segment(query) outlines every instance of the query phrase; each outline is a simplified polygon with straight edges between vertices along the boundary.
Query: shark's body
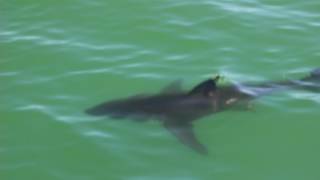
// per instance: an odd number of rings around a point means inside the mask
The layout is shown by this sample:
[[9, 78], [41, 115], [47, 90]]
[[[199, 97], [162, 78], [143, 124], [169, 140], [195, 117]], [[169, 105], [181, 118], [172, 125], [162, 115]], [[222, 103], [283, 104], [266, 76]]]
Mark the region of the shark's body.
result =
[[278, 89], [295, 88], [299, 88], [314, 91], [319, 91], [320, 77], [320, 69], [317, 69], [308, 76], [302, 79], [295, 81], [291, 81], [273, 82], [253, 85], [247, 84], [232, 85], [221, 87], [216, 86], [218, 78], [206, 80], [195, 87], [189, 92], [183, 92], [177, 84], [173, 84], [160, 93], [155, 95], [140, 95], [118, 100], [103, 103], [86, 110], [88, 114], [97, 116], [106, 115], [115, 118], [126, 118], [126, 117], [141, 121], [152, 119], [156, 119], [162, 122], [165, 128], [167, 129], [184, 144], [202, 154], [206, 154], [208, 149], [198, 141], [192, 129], [192, 121], [211, 114], [226, 110], [235, 106], [247, 104], [250, 100]]

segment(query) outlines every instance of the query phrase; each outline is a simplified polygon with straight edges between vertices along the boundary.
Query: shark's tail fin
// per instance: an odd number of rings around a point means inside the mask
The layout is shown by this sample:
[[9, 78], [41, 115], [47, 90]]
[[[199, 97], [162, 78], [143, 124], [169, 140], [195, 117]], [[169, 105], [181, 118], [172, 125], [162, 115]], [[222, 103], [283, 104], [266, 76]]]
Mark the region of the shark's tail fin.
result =
[[308, 76], [302, 79], [296, 83], [294, 84], [297, 85], [298, 85], [298, 87], [315, 92], [320, 92], [320, 68], [317, 68], [312, 71], [311, 72]]
[[317, 68], [311, 72], [310, 76], [313, 78], [320, 79], [320, 68]]
[[313, 71], [311, 71], [310, 75], [302, 79], [303, 82], [309, 82], [313, 83], [320, 84], [320, 68], [318, 68], [314, 69]]

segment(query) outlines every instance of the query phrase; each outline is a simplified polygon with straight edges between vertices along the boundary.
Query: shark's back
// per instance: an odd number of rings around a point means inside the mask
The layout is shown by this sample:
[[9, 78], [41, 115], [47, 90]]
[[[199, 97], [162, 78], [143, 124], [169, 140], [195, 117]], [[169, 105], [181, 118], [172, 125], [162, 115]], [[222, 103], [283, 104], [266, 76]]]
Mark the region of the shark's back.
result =
[[191, 121], [207, 114], [210, 113], [210, 103], [206, 100], [208, 99], [195, 96], [191, 96], [186, 94], [161, 94], [163, 95], [147, 96], [135, 96], [130, 98], [117, 100], [104, 103], [98, 105], [85, 111], [86, 113], [97, 116], [101, 116], [105, 115], [119, 119], [128, 117], [136, 120], [143, 121], [149, 119], [165, 120], [169, 119], [173, 119], [179, 121]]

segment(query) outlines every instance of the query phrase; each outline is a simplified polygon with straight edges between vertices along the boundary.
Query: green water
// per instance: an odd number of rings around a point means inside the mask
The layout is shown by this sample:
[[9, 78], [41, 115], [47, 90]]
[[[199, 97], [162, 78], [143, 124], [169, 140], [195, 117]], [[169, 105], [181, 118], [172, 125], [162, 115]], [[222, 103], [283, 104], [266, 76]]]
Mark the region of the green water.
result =
[[131, 1], [127, 0], [59, 1], [12, 1], [0, 0], [0, 179], [5, 180], [63, 179], [70, 180], [104, 179], [117, 180], [165, 179], [274, 180], [320, 180], [320, 130], [320, 95], [316, 93], [290, 90], [264, 97], [253, 102], [254, 111], [228, 111], [204, 118], [194, 123], [196, 133], [200, 141], [208, 147], [209, 156], [200, 155], [181, 144], [157, 122], [136, 123], [129, 120], [116, 121], [106, 117], [94, 118], [83, 113], [84, 109], [103, 101], [145, 92], [157, 92], [169, 83], [178, 79], [184, 80], [184, 88], [188, 89], [211, 75], [220, 73], [230, 82], [275, 80], [302, 77], [315, 67], [320, 67], [320, 2], [316, 0], [301, 1], [245, 0], [236, 1], [226, 0], [201, 0], [197, 1], [167, 0], [157, 1], [143, 0]]

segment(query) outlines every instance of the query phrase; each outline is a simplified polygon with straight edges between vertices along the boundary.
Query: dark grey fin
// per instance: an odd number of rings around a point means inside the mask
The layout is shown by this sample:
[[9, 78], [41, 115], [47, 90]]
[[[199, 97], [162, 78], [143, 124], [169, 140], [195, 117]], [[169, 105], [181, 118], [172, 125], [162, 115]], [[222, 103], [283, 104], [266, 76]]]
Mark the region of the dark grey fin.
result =
[[299, 80], [291, 81], [290, 80], [292, 87], [293, 87], [297, 89], [307, 90], [308, 91], [318, 93], [320, 92], [320, 68], [318, 68], [311, 71], [310, 75]]
[[199, 142], [195, 135], [193, 131], [192, 125], [189, 123], [178, 123], [166, 121], [164, 123], [164, 127], [172, 134], [177, 137], [180, 142], [196, 151], [201, 154], [206, 155], [208, 154], [207, 148]]
[[178, 80], [176, 81], [175, 81], [171, 83], [167, 86], [161, 90], [161, 93], [167, 94], [171, 94], [180, 93], [182, 92], [182, 80]]
[[195, 95], [197, 94], [202, 95], [206, 95], [210, 92], [214, 92], [217, 88], [217, 83], [220, 77], [221, 76], [217, 76], [215, 77], [202, 82], [193, 88], [189, 93], [189, 95]]
[[295, 81], [297, 85], [298, 83], [300, 86], [300, 84], [304, 85], [304, 83], [313, 83], [308, 85], [310, 86], [310, 85], [312, 86], [317, 85], [319, 88], [320, 78], [320, 68], [316, 68], [318, 69], [313, 69], [315, 70], [311, 71], [310, 75], [304, 78], [300, 79], [300, 81]]
[[318, 78], [320, 78], [320, 68], [318, 68], [314, 70], [311, 72], [311, 77]]

